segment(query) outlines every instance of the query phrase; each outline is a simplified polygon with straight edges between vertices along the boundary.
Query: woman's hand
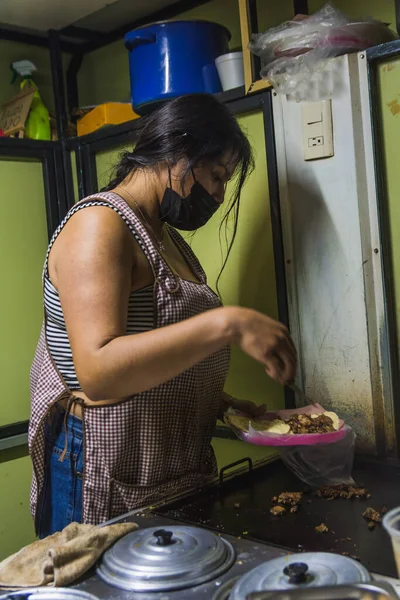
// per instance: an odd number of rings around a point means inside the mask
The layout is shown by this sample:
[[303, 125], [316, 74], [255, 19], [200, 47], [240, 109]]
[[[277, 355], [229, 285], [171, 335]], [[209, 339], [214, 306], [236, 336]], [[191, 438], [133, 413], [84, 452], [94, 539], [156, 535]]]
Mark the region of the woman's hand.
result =
[[254, 402], [246, 400], [232, 399], [231, 405], [233, 409], [243, 413], [247, 416], [254, 418], [259, 418], [265, 415], [267, 411], [267, 405], [263, 404], [264, 405], [256, 405]]
[[261, 313], [251, 309], [232, 307], [228, 307], [229, 316], [233, 332], [233, 341], [248, 355], [264, 365], [267, 374], [278, 383], [285, 384], [294, 380], [296, 371], [297, 357], [296, 350], [287, 328], [282, 324]]
[[224, 413], [230, 408], [240, 412], [252, 418], [258, 418], [263, 417], [267, 410], [267, 406], [265, 404], [261, 405], [256, 405], [254, 402], [246, 400], [240, 400], [232, 397], [225, 393], [224, 393], [222, 398], [221, 415], [221, 421]]

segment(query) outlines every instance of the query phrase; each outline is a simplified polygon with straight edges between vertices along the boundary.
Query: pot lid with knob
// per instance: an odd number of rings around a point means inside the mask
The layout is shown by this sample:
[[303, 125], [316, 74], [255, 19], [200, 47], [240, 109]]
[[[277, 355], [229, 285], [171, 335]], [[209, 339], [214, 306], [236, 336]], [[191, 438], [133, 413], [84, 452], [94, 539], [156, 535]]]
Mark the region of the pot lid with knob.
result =
[[170, 525], [167, 529], [146, 528], [134, 531], [122, 538], [104, 554], [97, 571], [98, 575], [109, 584], [128, 591], [161, 592], [188, 588], [202, 584], [216, 578], [229, 569], [235, 560], [235, 553], [231, 544], [221, 537], [205, 529], [187, 526]]
[[328, 553], [317, 553], [305, 553], [288, 555], [263, 563], [239, 579], [232, 591], [229, 600], [247, 600], [253, 593], [274, 590], [289, 590], [299, 588], [303, 589], [316, 587], [369, 582], [371, 578], [367, 569], [353, 559], [340, 555]]

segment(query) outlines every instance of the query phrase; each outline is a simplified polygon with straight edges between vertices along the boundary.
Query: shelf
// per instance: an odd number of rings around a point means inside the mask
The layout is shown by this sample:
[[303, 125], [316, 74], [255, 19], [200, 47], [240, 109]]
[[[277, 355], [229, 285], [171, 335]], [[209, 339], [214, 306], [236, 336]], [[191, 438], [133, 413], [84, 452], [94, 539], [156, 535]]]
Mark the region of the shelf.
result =
[[[116, 137], [123, 137], [126, 133], [126, 141], [134, 141], [135, 134], [139, 132], [143, 122], [144, 121], [140, 118], [117, 125], [113, 125], [104, 127], [92, 133], [82, 136], [78, 136], [74, 138], [69, 138], [67, 144], [72, 147], [76, 145], [79, 139], [79, 144], [93, 144], [97, 145], [99, 141]], [[229, 103], [238, 101], [246, 98], [244, 87], [245, 86], [233, 89], [226, 92], [222, 92], [215, 94], [215, 97], [223, 103]], [[129, 136], [133, 134], [133, 139]]]
[[0, 426], [0, 450], [8, 449], [14, 447], [26, 445], [28, 442], [28, 431], [29, 421], [24, 421], [13, 424], [4, 426]]
[[396, 40], [389, 42], [376, 46], [369, 48], [366, 51], [367, 58], [369, 62], [379, 60], [388, 60], [392, 58], [396, 57], [400, 55], [400, 39], [396, 39]]
[[[98, 152], [114, 146], [122, 145], [135, 142], [143, 123], [143, 119], [139, 118], [119, 125], [106, 126], [88, 135], [67, 139], [67, 149], [74, 150], [79, 146], [90, 146], [92, 152]], [[262, 106], [261, 95], [262, 91], [258, 94], [245, 95], [244, 87], [240, 87], [228, 91], [215, 94], [216, 98], [227, 105], [235, 114], [242, 112], [248, 112], [256, 110]]]
[[59, 146], [58, 143], [53, 141], [46, 141], [14, 138], [4, 137], [0, 137], [0, 157], [13, 158], [25, 158], [42, 159]]
[[[129, 144], [134, 144], [143, 124], [143, 119], [139, 118], [117, 125], [106, 126], [90, 134], [83, 136], [70, 137], [65, 140], [65, 147], [72, 152], [84, 147], [89, 148], [91, 154]], [[55, 150], [60, 148], [60, 141], [41, 141], [2, 137], [0, 141], [0, 157], [23, 159], [42, 159]], [[234, 114], [238, 114], [260, 109], [262, 105], [262, 95], [267, 90], [261, 90], [257, 93], [246, 95], [244, 87], [240, 87], [228, 91], [215, 94], [216, 98], [227, 105]]]

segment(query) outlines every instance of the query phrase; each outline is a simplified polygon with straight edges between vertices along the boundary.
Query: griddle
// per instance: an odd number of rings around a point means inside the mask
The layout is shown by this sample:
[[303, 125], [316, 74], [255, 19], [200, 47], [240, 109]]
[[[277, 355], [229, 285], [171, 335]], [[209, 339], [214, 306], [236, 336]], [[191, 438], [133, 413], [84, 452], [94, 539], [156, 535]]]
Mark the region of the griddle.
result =
[[[379, 523], [372, 532], [362, 514], [368, 506], [379, 510], [385, 505], [388, 510], [400, 505], [400, 466], [375, 461], [359, 459], [354, 466], [353, 477], [358, 485], [366, 486], [372, 498], [364, 500], [351, 500], [337, 499], [330, 501], [316, 497], [278, 460], [204, 489], [188, 497], [155, 509], [156, 514], [252, 540], [266, 543], [295, 552], [308, 551], [318, 551], [344, 553], [357, 557], [371, 572], [393, 577], [397, 577], [390, 539]], [[272, 497], [284, 491], [306, 491], [297, 514], [286, 513], [280, 517], [274, 517], [270, 512]], [[330, 530], [327, 534], [317, 534], [314, 528], [324, 522]]]

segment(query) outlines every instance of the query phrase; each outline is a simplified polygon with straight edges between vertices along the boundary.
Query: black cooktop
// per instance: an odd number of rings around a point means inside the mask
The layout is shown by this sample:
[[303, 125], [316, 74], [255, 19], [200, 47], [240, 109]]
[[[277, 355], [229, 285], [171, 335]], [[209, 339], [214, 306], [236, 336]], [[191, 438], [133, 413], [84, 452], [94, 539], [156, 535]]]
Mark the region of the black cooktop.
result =
[[[397, 577], [390, 539], [379, 523], [372, 532], [362, 514], [368, 506], [379, 510], [385, 505], [388, 510], [400, 505], [400, 467], [383, 463], [358, 460], [353, 473], [356, 483], [366, 487], [371, 494], [371, 498], [366, 500], [351, 500], [337, 499], [330, 501], [316, 497], [314, 493], [306, 490], [297, 514], [286, 513], [280, 517], [274, 517], [270, 512], [272, 497], [284, 491], [304, 491], [305, 487], [279, 460], [205, 489], [187, 498], [156, 509], [157, 514], [233, 535], [253, 539], [295, 551], [318, 551], [344, 553], [358, 558], [371, 572], [393, 577]], [[317, 533], [314, 528], [323, 523], [328, 527], [328, 533]]]

